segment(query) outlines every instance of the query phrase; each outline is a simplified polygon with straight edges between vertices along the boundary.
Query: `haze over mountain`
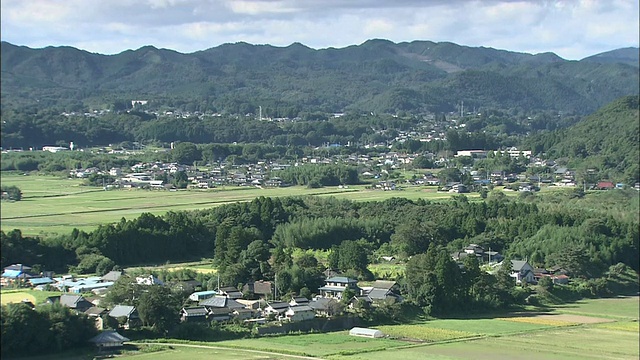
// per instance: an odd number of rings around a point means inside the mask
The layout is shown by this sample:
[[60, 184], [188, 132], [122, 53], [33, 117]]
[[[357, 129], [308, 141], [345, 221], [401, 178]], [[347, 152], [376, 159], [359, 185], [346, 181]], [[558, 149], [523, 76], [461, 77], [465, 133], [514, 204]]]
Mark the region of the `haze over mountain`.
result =
[[417, 41], [398, 43], [377, 39], [355, 46], [315, 50], [298, 43], [283, 47], [242, 43], [228, 44], [188, 54], [148, 46], [114, 55], [95, 54], [69, 47], [52, 47], [34, 49], [1, 42], [1, 86], [3, 108], [17, 107], [37, 102], [41, 105], [78, 105], [104, 106], [115, 100], [143, 99], [160, 102], [164, 99], [207, 102], [219, 110], [231, 112], [255, 108], [259, 105], [293, 106], [310, 110], [395, 112], [452, 111], [462, 100], [468, 109], [484, 107], [536, 109], [549, 109], [581, 113], [588, 113], [621, 96], [638, 94], [638, 48], [620, 49], [592, 56], [579, 61], [567, 61], [552, 53], [528, 54], [482, 47], [468, 47], [446, 42]]

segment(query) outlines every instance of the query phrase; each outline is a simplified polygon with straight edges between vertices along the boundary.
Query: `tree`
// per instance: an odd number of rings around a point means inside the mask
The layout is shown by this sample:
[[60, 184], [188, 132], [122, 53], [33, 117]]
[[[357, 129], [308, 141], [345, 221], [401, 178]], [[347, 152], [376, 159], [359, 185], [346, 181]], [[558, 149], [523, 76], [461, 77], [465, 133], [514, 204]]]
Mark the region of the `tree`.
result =
[[190, 164], [197, 160], [201, 159], [202, 155], [198, 149], [197, 149], [196, 145], [190, 142], [180, 142], [174, 146], [174, 148], [171, 153], [172, 159], [176, 162], [180, 164]]
[[13, 201], [18, 201], [22, 199], [22, 193], [20, 189], [16, 186], [2, 186], [1, 188], [2, 196], [3, 201], [5, 199]]
[[137, 309], [144, 326], [150, 326], [159, 333], [164, 334], [177, 322], [177, 315], [180, 305], [176, 297], [172, 295], [171, 290], [167, 287], [152, 285], [146, 287], [138, 302]]
[[364, 246], [361, 245], [359, 241], [349, 240], [351, 241], [344, 241], [332, 250], [329, 256], [330, 257], [329, 262], [331, 266], [336, 268], [343, 272], [350, 270], [354, 270], [361, 275], [364, 275], [368, 273], [368, 259], [367, 252]]

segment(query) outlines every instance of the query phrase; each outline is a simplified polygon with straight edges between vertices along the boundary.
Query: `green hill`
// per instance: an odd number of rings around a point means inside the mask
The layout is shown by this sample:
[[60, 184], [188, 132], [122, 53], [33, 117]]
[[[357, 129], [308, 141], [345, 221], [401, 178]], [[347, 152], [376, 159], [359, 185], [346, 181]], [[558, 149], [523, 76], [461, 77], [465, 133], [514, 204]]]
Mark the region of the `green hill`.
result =
[[636, 96], [625, 96], [603, 107], [593, 114], [588, 116], [582, 121], [568, 128], [539, 136], [530, 140], [533, 149], [537, 152], [545, 152], [555, 158], [567, 157], [573, 159], [573, 166], [584, 169], [596, 169], [602, 177], [632, 183], [640, 180], [639, 168], [640, 158], [640, 98]]
[[101, 55], [67, 47], [52, 47], [34, 49], [1, 42], [1, 91], [3, 108], [16, 107], [37, 103], [41, 106], [78, 104], [103, 105], [113, 100], [147, 99], [160, 102], [168, 99], [205, 104], [210, 108], [231, 112], [252, 111], [260, 105], [303, 108], [309, 111], [370, 111], [394, 113], [398, 111], [422, 112], [426, 110], [453, 111], [462, 99], [469, 108], [484, 106], [531, 109], [550, 109], [587, 114], [620, 96], [638, 93], [638, 68], [623, 62], [585, 60], [581, 61], [567, 61], [551, 53], [534, 55], [482, 47], [468, 47], [445, 42], [419, 41], [396, 43], [385, 40], [375, 39], [356, 46], [315, 50], [298, 43], [283, 47], [242, 43], [228, 44], [188, 54], [148, 46], [114, 55]]

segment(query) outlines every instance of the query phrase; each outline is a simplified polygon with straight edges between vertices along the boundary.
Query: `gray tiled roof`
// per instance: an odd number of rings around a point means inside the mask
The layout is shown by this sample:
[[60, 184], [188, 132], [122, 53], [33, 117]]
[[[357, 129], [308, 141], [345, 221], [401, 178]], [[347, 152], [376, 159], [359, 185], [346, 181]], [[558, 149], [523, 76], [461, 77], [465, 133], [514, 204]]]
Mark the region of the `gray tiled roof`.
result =
[[130, 339], [127, 338], [121, 335], [115, 331], [103, 331], [103, 332], [96, 336], [90, 339], [89, 341], [97, 344], [106, 343], [112, 343], [129, 341]]
[[200, 306], [198, 307], [193, 307], [183, 308], [183, 313], [187, 316], [206, 316], [208, 312], [206, 308], [204, 306]]
[[117, 305], [109, 312], [109, 316], [112, 317], [116, 318], [121, 317], [129, 317], [136, 310], [135, 307], [131, 306], [121, 305]]
[[378, 280], [376, 280], [372, 285], [373, 288], [380, 289], [390, 289], [397, 285], [398, 284], [394, 281]]

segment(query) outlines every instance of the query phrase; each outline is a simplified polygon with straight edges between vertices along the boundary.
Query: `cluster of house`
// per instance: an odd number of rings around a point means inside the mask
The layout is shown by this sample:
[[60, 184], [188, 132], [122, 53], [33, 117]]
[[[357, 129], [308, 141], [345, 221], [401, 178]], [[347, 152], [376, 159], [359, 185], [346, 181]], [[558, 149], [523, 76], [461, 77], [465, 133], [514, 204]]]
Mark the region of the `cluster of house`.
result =
[[[112, 285], [123, 275], [123, 271], [112, 271], [102, 276], [86, 277], [77, 277], [73, 275], [63, 275], [55, 278], [52, 271], [45, 271], [38, 274], [33, 273], [31, 267], [21, 264], [14, 264], [4, 268], [4, 270], [0, 278], [0, 283], [2, 287], [15, 286], [17, 285], [30, 287], [36, 290], [50, 290], [78, 294], [91, 292], [97, 295], [104, 295]], [[144, 277], [136, 277], [135, 280], [138, 284], [145, 285], [163, 285], [162, 281], [151, 275]]]
[[[332, 276], [325, 280], [325, 285], [318, 289], [319, 295], [310, 300], [304, 297], [293, 297], [288, 301], [274, 301], [275, 285], [269, 281], [258, 281], [246, 283], [241, 291], [234, 287], [219, 287], [215, 290], [193, 292], [189, 297], [191, 304], [182, 308], [177, 316], [183, 321], [225, 321], [237, 319], [249, 322], [263, 323], [268, 320], [287, 321], [300, 321], [312, 319], [316, 317], [329, 317], [339, 314], [341, 310], [340, 301], [349, 292], [348, 306], [353, 307], [358, 303], [362, 306], [375, 306], [380, 303], [399, 302], [403, 301], [397, 284], [393, 281], [376, 281], [371, 286], [359, 287], [355, 279], [339, 276]], [[69, 276], [56, 277], [30, 274], [30, 267], [19, 263], [5, 268], [2, 279], [7, 286], [21, 280], [22, 285], [30, 285], [34, 288], [42, 290], [50, 286], [64, 293], [59, 296], [53, 296], [46, 299], [46, 303], [59, 303], [75, 311], [95, 318], [97, 328], [103, 329], [102, 318], [105, 314], [120, 321], [122, 328], [136, 327], [141, 323], [136, 307], [124, 305], [116, 305], [110, 310], [100, 307], [100, 299], [124, 273], [120, 271], [112, 271], [101, 277], [76, 278]], [[145, 277], [137, 277], [131, 280], [141, 285], [154, 286], [166, 285], [154, 276], [150, 275]], [[195, 281], [184, 281], [173, 285], [181, 285], [183, 289], [195, 289], [199, 284]], [[255, 300], [245, 300], [245, 294], [249, 294]], [[83, 296], [89, 292], [94, 294], [89, 297]]]
[[[514, 280], [516, 284], [536, 284], [542, 278], [547, 277], [552, 279], [553, 283], [563, 285], [568, 283], [570, 278], [565, 270], [560, 267], [556, 266], [549, 269], [532, 267], [526, 260], [511, 260], [511, 268], [510, 275]], [[495, 251], [491, 251], [491, 249], [485, 250], [482, 246], [475, 244], [471, 244], [461, 250], [451, 254], [453, 260], [459, 262], [463, 261], [467, 257], [471, 256], [477, 258], [480, 264], [488, 264], [492, 272], [507, 264], [503, 264], [504, 256]]]
[[255, 300], [243, 300], [243, 293], [234, 287], [224, 287], [217, 290], [195, 292], [190, 295], [189, 299], [193, 301], [193, 305], [182, 309], [180, 315], [182, 321], [225, 321], [233, 319], [239, 319], [248, 322], [265, 323], [267, 319], [281, 321], [302, 321], [312, 319], [316, 317], [329, 317], [339, 314], [341, 310], [340, 301], [347, 290], [352, 294], [348, 302], [348, 307], [354, 307], [358, 303], [362, 306], [375, 306], [380, 303], [399, 302], [404, 300], [399, 294], [398, 284], [393, 281], [385, 281], [379, 280], [367, 287], [358, 287], [357, 280], [346, 277], [334, 276], [325, 280], [325, 285], [319, 288], [319, 295], [310, 300], [305, 297], [292, 297], [289, 302], [273, 300], [273, 283], [266, 281], [251, 282], [243, 286], [244, 293], [254, 294]]

